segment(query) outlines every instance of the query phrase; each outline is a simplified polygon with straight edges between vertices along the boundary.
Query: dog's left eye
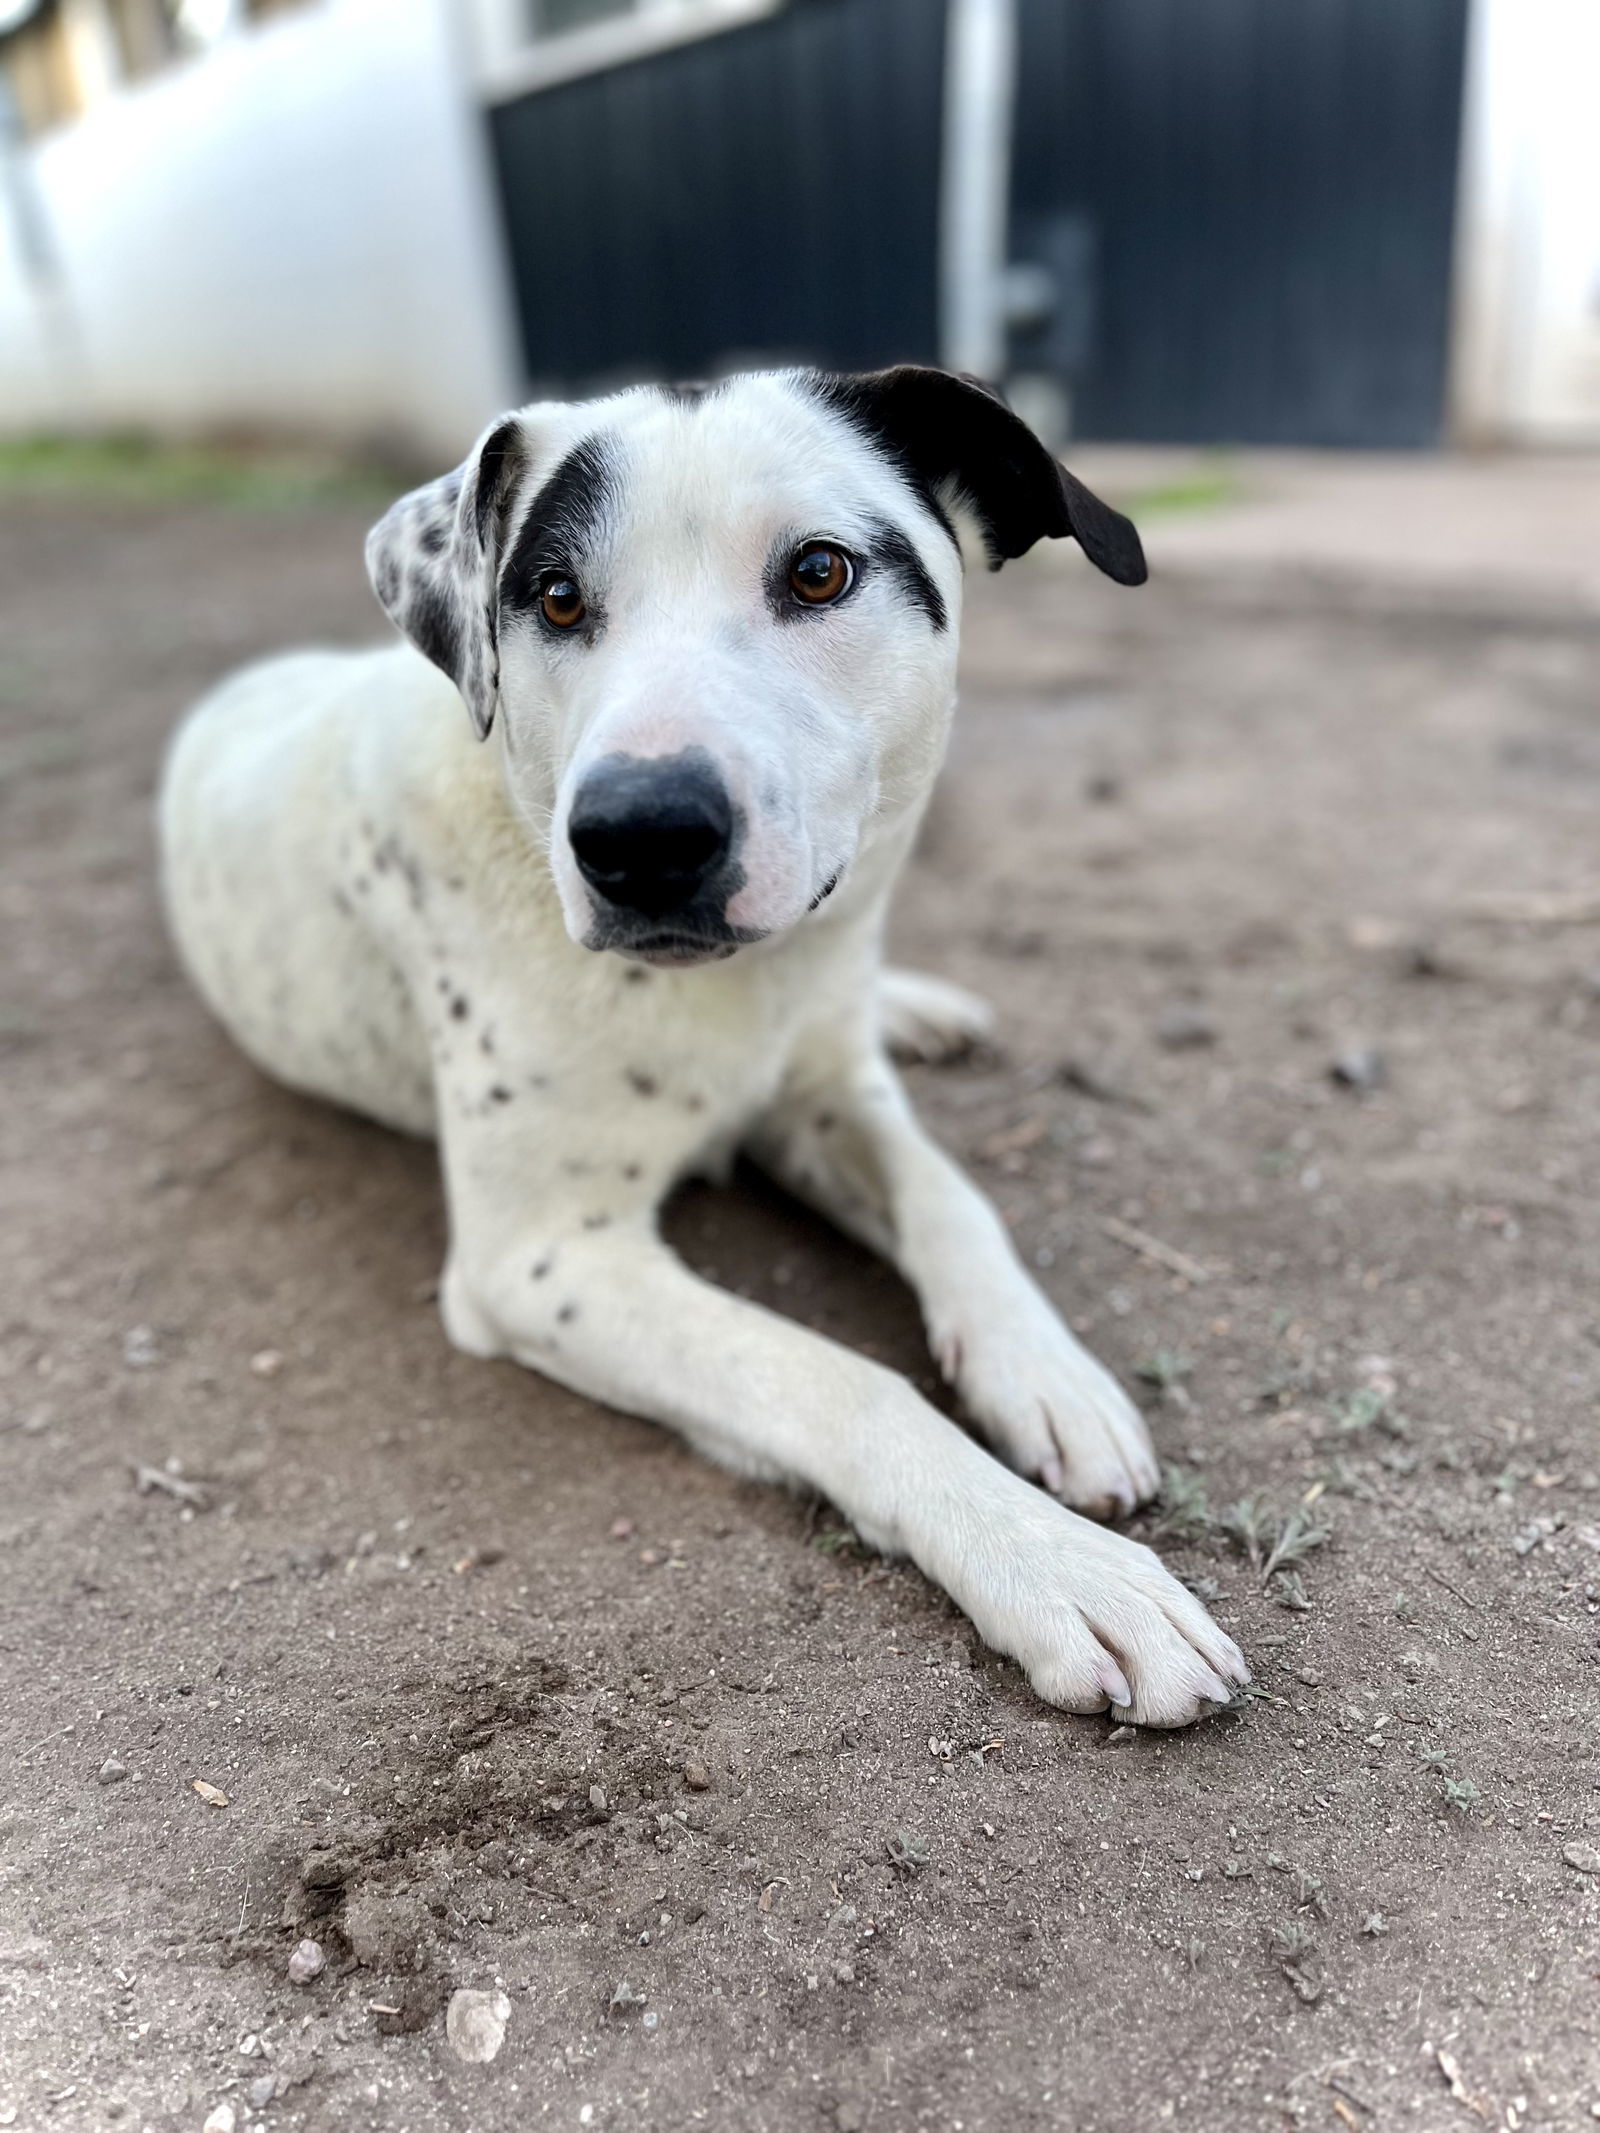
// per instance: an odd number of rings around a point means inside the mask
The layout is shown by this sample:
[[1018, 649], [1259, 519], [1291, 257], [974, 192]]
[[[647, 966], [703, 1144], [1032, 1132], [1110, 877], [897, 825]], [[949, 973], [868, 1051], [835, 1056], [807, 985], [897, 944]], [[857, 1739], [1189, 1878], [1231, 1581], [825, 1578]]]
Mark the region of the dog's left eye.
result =
[[823, 606], [837, 601], [850, 589], [855, 579], [855, 566], [851, 558], [843, 551], [824, 544], [808, 544], [797, 552], [790, 565], [789, 585], [796, 598], [808, 606]]
[[579, 586], [565, 573], [553, 572], [543, 577], [540, 587], [540, 605], [545, 620], [556, 628], [565, 630], [575, 628], [586, 616], [586, 604]]

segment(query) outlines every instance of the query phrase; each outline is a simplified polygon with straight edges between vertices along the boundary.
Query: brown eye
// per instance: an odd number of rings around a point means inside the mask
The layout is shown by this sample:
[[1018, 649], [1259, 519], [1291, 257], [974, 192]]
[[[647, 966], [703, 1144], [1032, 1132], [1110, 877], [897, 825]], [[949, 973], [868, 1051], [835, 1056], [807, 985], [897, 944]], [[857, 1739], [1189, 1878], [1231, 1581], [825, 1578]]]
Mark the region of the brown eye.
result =
[[835, 602], [849, 590], [855, 579], [855, 567], [850, 557], [840, 550], [820, 544], [803, 547], [791, 563], [789, 577], [790, 588], [798, 599], [809, 606], [821, 606]]
[[563, 573], [550, 573], [540, 582], [541, 610], [546, 621], [554, 627], [563, 630], [572, 629], [585, 618], [586, 604], [578, 585]]

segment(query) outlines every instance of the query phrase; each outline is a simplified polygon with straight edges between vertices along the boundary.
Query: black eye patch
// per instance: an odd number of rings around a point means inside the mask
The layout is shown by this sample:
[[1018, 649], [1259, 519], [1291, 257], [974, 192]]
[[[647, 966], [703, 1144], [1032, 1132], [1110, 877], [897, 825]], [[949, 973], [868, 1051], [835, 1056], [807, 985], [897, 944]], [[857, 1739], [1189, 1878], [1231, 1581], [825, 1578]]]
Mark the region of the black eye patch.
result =
[[[946, 603], [910, 539], [888, 519], [873, 517], [866, 522], [871, 538], [853, 551], [863, 584], [879, 576], [887, 580], [904, 603], [920, 612], [935, 631], [943, 632], [949, 627]], [[764, 591], [774, 618], [785, 622], [812, 616], [823, 617], [843, 602], [808, 607], [794, 598], [789, 575], [798, 544], [790, 537], [776, 544], [764, 570]]]
[[944, 599], [910, 540], [890, 521], [879, 518], [872, 521], [872, 539], [867, 558], [893, 580], [902, 598], [909, 604], [921, 610], [934, 630], [941, 632], [948, 628], [948, 615]]
[[[581, 559], [597, 545], [602, 530], [615, 505], [618, 483], [615, 454], [607, 437], [596, 436], [585, 439], [570, 451], [531, 500], [500, 582], [501, 609], [531, 613], [539, 608], [545, 579], [553, 572], [575, 570]], [[596, 611], [590, 598], [590, 617]]]

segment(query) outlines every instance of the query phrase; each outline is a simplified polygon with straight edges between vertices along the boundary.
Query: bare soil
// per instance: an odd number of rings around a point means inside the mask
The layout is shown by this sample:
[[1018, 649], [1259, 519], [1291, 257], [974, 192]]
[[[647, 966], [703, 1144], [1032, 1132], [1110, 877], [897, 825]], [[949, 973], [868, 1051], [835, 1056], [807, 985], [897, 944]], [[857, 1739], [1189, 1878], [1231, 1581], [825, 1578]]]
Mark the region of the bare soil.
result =
[[[212, 1026], [174, 967], [153, 896], [148, 807], [162, 738], [186, 701], [231, 663], [285, 643], [372, 636], [354, 510], [261, 511], [13, 500], [0, 516], [6, 1209], [0, 1237], [0, 2126], [193, 2129], [226, 2103], [240, 2128], [797, 2130], [1576, 2127], [1600, 2111], [1600, 926], [1594, 616], [1228, 567], [1122, 593], [1051, 557], [974, 588], [959, 745], [899, 908], [899, 954], [987, 991], [1003, 1016], [998, 1050], [914, 1082], [926, 1115], [983, 1177], [1067, 1315], [1146, 1398], [1177, 1480], [1162, 1545], [1244, 1642], [1260, 1693], [1191, 1734], [1142, 1737], [1048, 1711], [916, 1574], [859, 1553], [828, 1509], [725, 1477], [661, 1432], [445, 1346], [431, 1301], [442, 1223], [432, 1151], [267, 1086]], [[671, 1227], [693, 1264], [928, 1379], [913, 1307], [892, 1277], [758, 1183], [685, 1195]], [[1269, 1580], [1219, 1516], [1255, 1495], [1238, 1528], [1303, 1507], [1332, 1534]], [[505, 2044], [491, 2064], [465, 2064], [445, 2035], [455, 1989], [506, 1994]], [[322, 1976], [296, 1986], [286, 1960], [305, 1935], [326, 1951]]]

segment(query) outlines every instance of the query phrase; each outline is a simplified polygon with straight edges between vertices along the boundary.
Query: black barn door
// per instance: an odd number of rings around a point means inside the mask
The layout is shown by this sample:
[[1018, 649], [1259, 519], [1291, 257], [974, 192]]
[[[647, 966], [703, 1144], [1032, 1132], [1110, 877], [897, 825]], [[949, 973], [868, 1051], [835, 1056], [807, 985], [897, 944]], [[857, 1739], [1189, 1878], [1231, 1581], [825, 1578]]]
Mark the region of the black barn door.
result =
[[1462, 104], [1467, 0], [1019, 0], [1021, 58], [1013, 172], [1013, 256], [1052, 264], [1065, 311], [1016, 339], [1016, 366], [1072, 371], [1074, 429], [1097, 438], [1406, 447], [1437, 443], [1444, 423], [1454, 205]]
[[816, 360], [846, 368], [937, 356], [937, 246], [944, 0], [795, 0], [774, 17], [500, 105], [488, 114], [528, 376], [537, 386], [569, 391], [644, 376], [686, 379], [731, 361]]

